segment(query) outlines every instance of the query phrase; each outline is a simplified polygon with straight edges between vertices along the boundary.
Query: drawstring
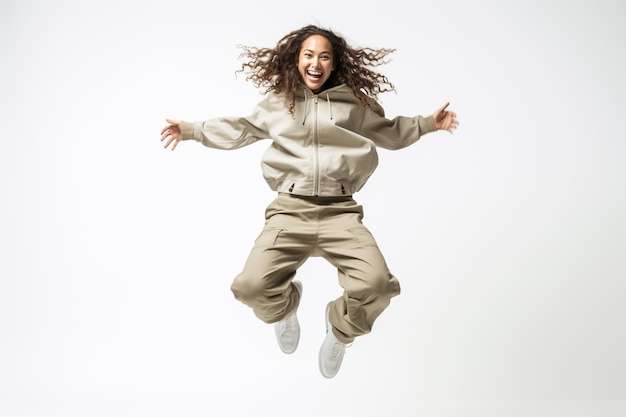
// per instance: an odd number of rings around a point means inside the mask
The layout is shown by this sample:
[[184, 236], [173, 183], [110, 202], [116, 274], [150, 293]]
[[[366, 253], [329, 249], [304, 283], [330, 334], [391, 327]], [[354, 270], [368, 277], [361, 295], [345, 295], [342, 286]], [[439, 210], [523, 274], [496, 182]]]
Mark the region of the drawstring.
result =
[[[307, 89], [303, 87], [304, 93], [304, 111], [302, 125], [304, 125], [306, 121], [307, 116], [308, 102], [308, 98]], [[330, 120], [333, 120], [332, 105], [329, 94], [327, 92], [327, 97], [329, 116]]]
[[308, 98], [307, 93], [306, 86], [304, 89], [303, 87], [304, 93], [304, 103], [305, 101], [304, 110], [302, 125], [304, 125], [306, 121], [307, 113]]
[[329, 94], [327, 92], [327, 99], [328, 103], [329, 113], [330, 120], [333, 120], [332, 107], [332, 105]]

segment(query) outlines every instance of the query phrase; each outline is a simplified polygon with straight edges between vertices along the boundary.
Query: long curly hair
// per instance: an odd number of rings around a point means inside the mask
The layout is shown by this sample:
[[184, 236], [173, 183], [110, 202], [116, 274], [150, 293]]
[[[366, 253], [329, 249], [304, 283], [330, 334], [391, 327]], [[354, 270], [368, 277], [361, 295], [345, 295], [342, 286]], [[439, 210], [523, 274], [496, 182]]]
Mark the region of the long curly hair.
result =
[[301, 76], [297, 68], [298, 59], [302, 43], [309, 37], [313, 35], [321, 35], [331, 42], [335, 69], [323, 87], [328, 88], [343, 84], [347, 85], [364, 106], [371, 106], [377, 101], [379, 93], [395, 91], [394, 85], [388, 80], [386, 76], [371, 69], [387, 63], [386, 57], [396, 49], [384, 48], [374, 49], [365, 47], [361, 48], [350, 47], [344, 38], [330, 30], [321, 28], [314, 25], [309, 25], [293, 31], [280, 39], [274, 48], [261, 48], [238, 45], [241, 50], [240, 59], [247, 59], [236, 73], [246, 73], [246, 81], [250, 81], [258, 88], [264, 88], [266, 93], [271, 92], [284, 94], [286, 99], [286, 106], [290, 114], [294, 114], [296, 91], [301, 82]]

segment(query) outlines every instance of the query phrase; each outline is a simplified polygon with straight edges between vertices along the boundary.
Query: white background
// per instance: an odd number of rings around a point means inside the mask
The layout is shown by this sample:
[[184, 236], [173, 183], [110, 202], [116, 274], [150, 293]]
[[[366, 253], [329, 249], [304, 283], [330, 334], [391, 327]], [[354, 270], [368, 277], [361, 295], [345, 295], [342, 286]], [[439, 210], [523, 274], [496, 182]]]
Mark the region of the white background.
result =
[[[316, 1], [69, 1], [4, 0], [0, 7], [0, 105], [2, 145], [0, 156], [0, 415], [5, 416], [473, 416], [578, 416], [609, 417], [626, 415], [626, 140], [624, 128], [626, 109], [626, 5], [618, 1]], [[377, 322], [372, 333], [357, 340], [347, 353], [339, 376], [327, 381], [317, 369], [317, 352], [324, 335], [323, 307], [340, 293], [335, 270], [322, 260], [314, 257], [299, 270], [305, 293], [299, 314], [303, 331], [299, 350], [289, 357], [279, 352], [272, 330], [232, 297], [230, 286], [263, 223], [263, 209], [275, 196], [262, 180], [259, 161], [268, 141], [233, 152], [210, 150], [190, 141], [173, 152], [163, 149], [158, 137], [166, 117], [198, 120], [227, 115], [247, 115], [262, 95], [240, 75], [237, 44], [272, 47], [285, 33], [310, 23], [332, 28], [357, 46], [398, 48], [389, 64], [381, 68], [398, 90], [380, 97], [388, 116], [429, 114], [449, 99], [462, 124], [454, 135], [437, 131], [401, 152], [380, 151], [380, 168], [356, 198], [365, 207], [366, 219], [403, 290]]]

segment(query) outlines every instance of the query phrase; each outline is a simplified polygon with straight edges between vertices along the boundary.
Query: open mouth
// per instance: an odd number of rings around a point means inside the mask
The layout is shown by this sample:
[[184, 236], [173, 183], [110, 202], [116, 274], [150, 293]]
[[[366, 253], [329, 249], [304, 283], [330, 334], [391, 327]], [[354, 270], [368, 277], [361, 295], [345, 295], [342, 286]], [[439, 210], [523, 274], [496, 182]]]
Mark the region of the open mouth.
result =
[[322, 77], [323, 73], [318, 71], [311, 70], [307, 70], [307, 75], [311, 78], [318, 80]]

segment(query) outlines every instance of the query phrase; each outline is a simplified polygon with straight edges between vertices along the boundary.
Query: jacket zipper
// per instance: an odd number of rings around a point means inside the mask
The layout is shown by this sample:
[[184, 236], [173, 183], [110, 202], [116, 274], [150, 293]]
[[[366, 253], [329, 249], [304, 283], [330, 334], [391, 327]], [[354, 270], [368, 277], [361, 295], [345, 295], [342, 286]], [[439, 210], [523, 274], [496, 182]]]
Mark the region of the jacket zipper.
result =
[[314, 127], [313, 135], [314, 155], [314, 196], [319, 196], [320, 180], [320, 171], [319, 156], [319, 142], [318, 119], [318, 97], [319, 96], [315, 95], [314, 100]]

